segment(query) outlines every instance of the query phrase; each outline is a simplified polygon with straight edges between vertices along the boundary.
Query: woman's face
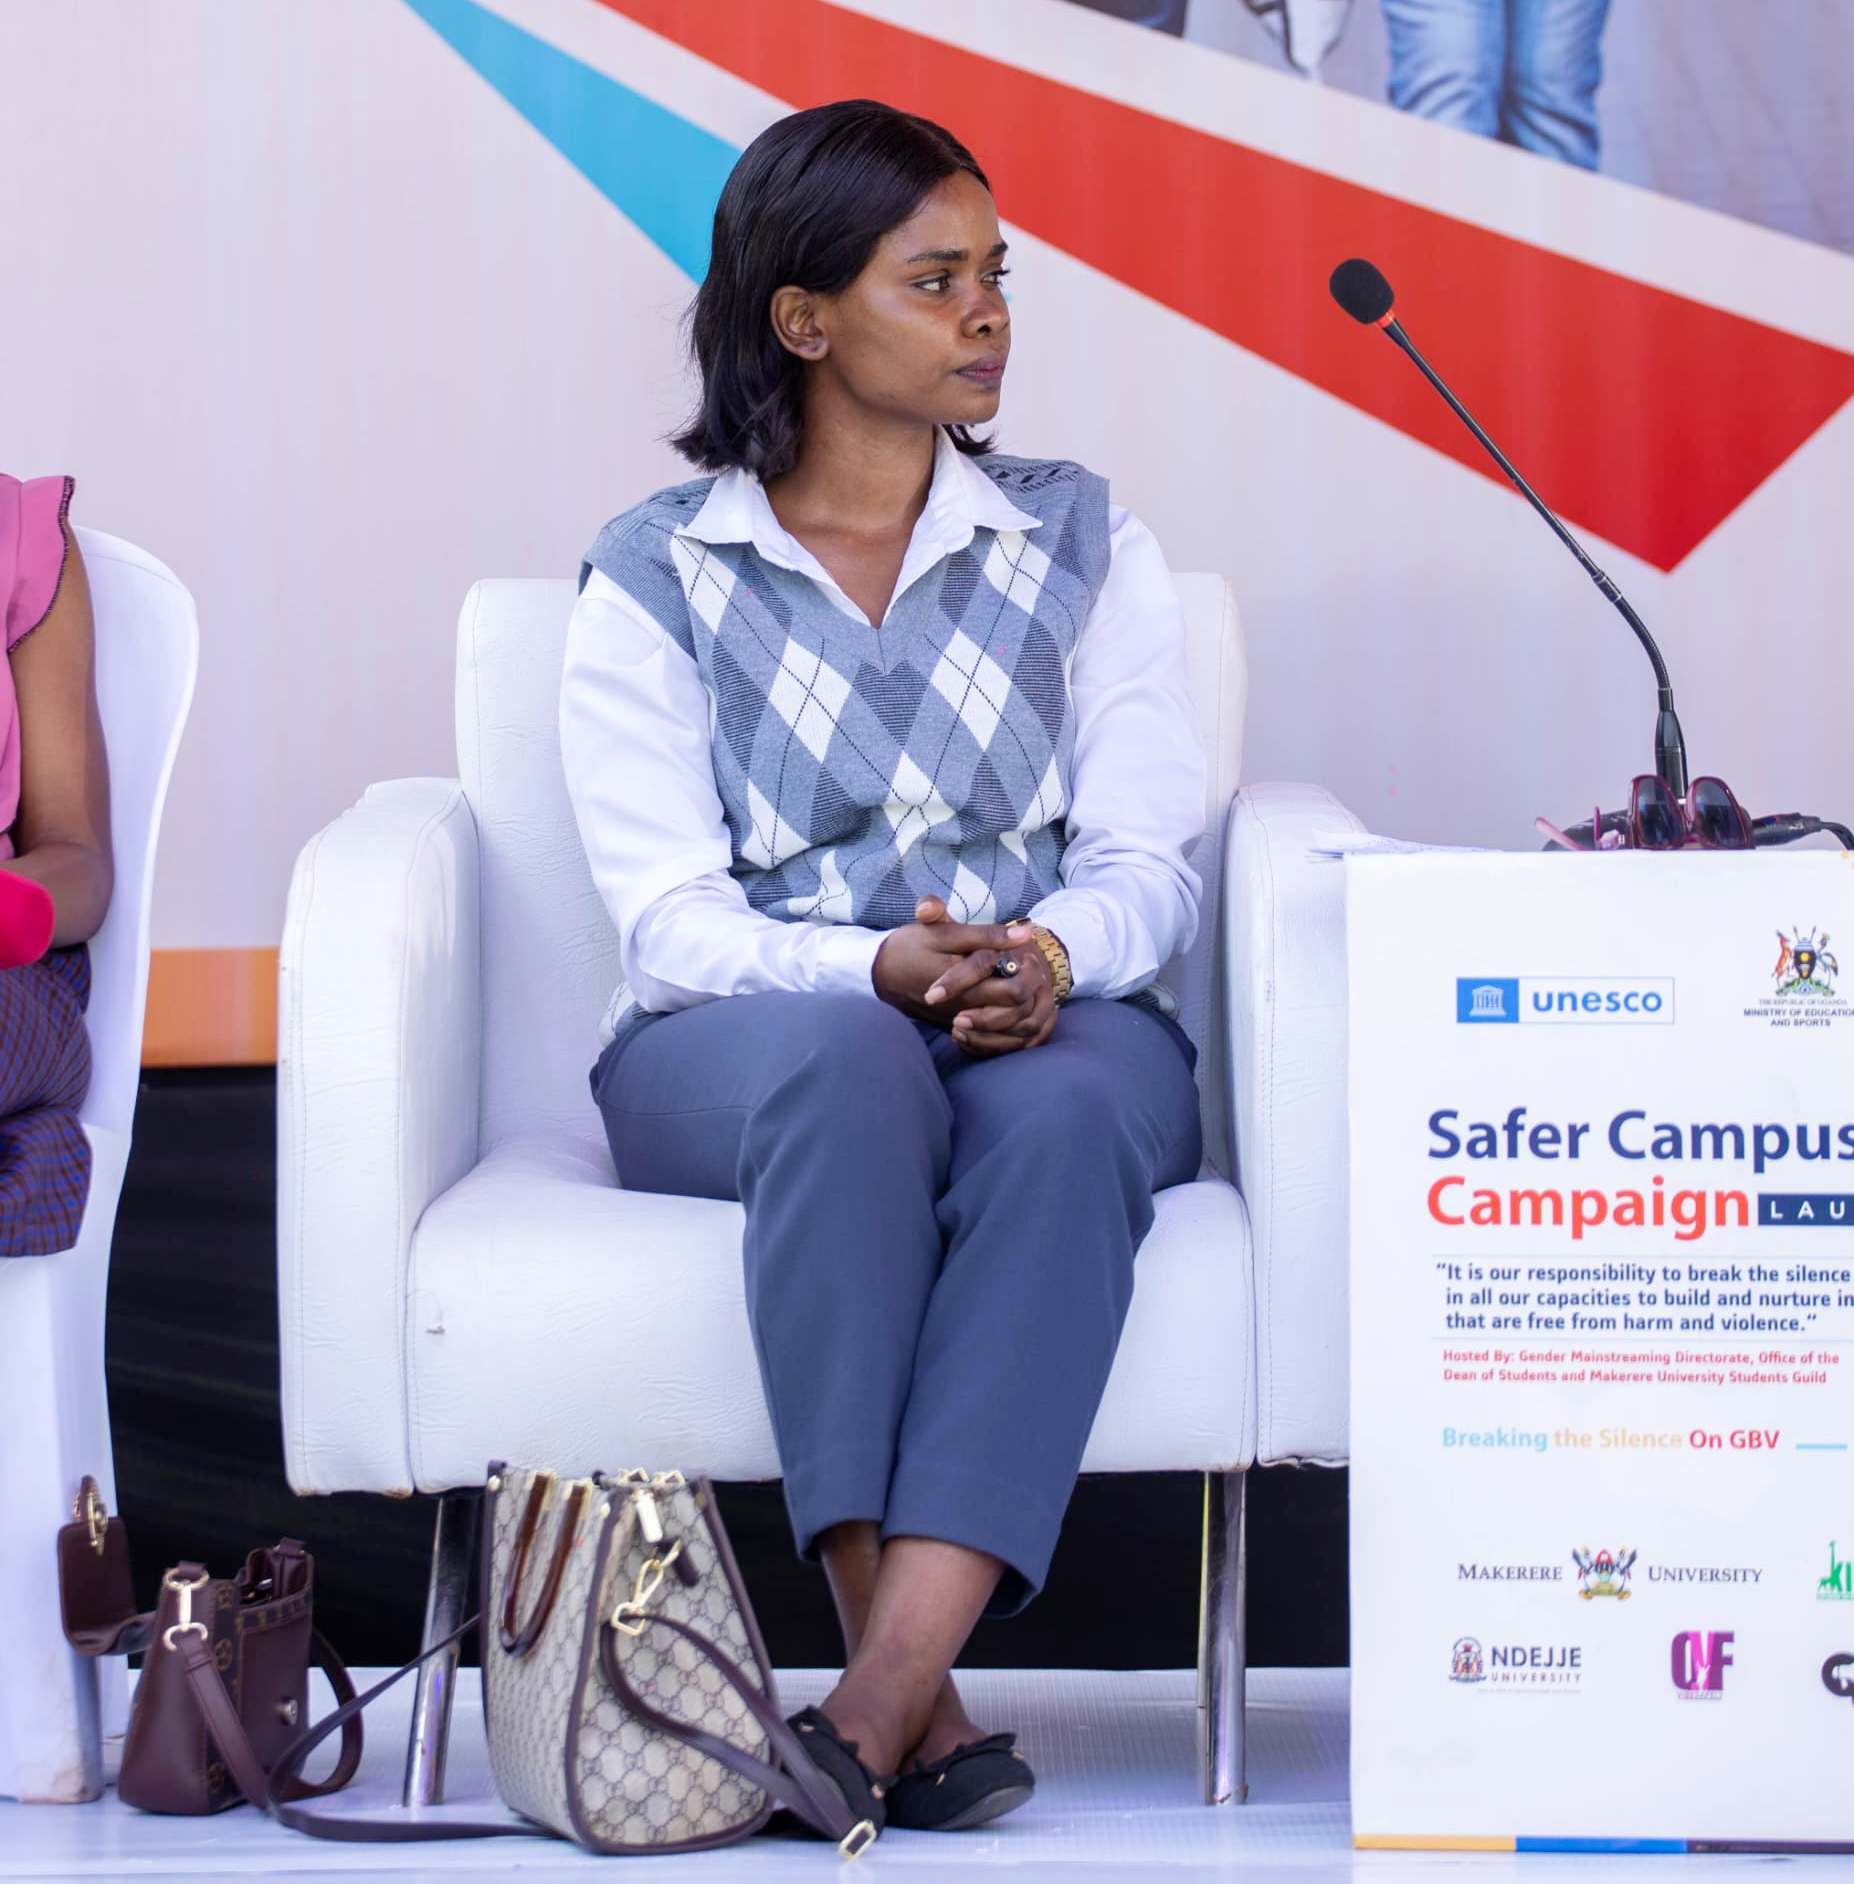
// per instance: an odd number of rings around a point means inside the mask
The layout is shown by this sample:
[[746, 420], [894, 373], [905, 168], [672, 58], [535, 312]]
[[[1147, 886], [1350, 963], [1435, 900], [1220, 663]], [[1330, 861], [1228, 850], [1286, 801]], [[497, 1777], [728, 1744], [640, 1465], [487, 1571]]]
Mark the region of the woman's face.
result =
[[[935, 187], [912, 217], [884, 235], [857, 280], [837, 296], [811, 296], [815, 334], [828, 344], [810, 356], [817, 370], [835, 376], [858, 403], [922, 424], [978, 424], [995, 417], [1010, 344], [1009, 316], [1002, 291], [1004, 249], [992, 197], [979, 181], [962, 170]], [[993, 368], [989, 373], [968, 371], [979, 364]]]

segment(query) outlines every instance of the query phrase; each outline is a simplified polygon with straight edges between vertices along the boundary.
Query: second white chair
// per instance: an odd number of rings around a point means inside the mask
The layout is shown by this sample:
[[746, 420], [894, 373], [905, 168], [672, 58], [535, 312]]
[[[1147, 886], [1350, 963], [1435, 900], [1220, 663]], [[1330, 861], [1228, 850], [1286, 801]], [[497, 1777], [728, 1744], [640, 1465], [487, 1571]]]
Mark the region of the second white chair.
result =
[[[83, 1475], [93, 1475], [113, 1509], [115, 1494], [104, 1370], [104, 1311], [111, 1246], [139, 1084], [155, 853], [167, 788], [194, 687], [199, 642], [194, 604], [185, 587], [154, 557], [112, 536], [80, 527], [76, 532], [89, 577], [96, 625], [97, 693], [109, 764], [115, 884], [110, 910], [90, 948], [92, 989], [87, 1018], [94, 1070], [81, 1118], [94, 1157], [91, 1184], [77, 1244], [62, 1254], [0, 1262], [0, 1610], [8, 1644], [0, 1656], [0, 1795], [61, 1804], [95, 1798], [103, 1784], [97, 1664], [75, 1656], [62, 1636], [53, 1543]], [[122, 1663], [104, 1663], [104, 1680], [121, 1691]]]

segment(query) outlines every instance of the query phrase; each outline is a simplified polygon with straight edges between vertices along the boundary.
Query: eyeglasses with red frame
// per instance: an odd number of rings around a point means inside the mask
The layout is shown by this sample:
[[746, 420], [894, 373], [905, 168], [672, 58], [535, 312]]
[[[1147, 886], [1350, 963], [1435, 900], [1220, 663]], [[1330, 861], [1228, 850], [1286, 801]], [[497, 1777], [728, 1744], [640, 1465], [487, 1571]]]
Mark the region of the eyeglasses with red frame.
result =
[[1659, 775], [1649, 774], [1633, 778], [1626, 812], [1595, 815], [1587, 833], [1581, 825], [1564, 832], [1540, 818], [1537, 828], [1554, 844], [1573, 850], [1627, 848], [1669, 852], [1689, 847], [1726, 850], [1751, 850], [1756, 843], [1752, 822], [1723, 780], [1710, 776], [1695, 778], [1683, 799]]

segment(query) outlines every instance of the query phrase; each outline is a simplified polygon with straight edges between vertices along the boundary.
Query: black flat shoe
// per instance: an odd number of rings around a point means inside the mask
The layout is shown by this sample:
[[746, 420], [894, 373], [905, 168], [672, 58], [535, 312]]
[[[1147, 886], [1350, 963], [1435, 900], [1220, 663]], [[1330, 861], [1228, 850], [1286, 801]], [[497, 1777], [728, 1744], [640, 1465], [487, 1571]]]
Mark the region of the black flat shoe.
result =
[[1025, 1804], [1035, 1790], [1035, 1775], [1015, 1747], [1016, 1734], [1005, 1731], [962, 1746], [940, 1760], [900, 1775], [887, 1792], [887, 1824], [893, 1828], [934, 1831], [960, 1831], [983, 1825]]
[[840, 1791], [853, 1820], [868, 1819], [879, 1833], [887, 1823], [886, 1794], [895, 1786], [895, 1777], [875, 1774], [858, 1758], [858, 1742], [845, 1740], [827, 1716], [815, 1707], [808, 1707], [788, 1717], [787, 1724], [798, 1734], [812, 1760]]

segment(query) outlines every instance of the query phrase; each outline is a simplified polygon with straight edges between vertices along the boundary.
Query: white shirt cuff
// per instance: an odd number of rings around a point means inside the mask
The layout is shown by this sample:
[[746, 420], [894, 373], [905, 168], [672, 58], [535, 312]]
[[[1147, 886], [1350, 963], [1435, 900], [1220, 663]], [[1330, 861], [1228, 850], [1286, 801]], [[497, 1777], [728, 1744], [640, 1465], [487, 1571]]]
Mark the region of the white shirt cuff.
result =
[[876, 957], [889, 932], [871, 930], [854, 925], [820, 924], [815, 961], [815, 988], [821, 992], [859, 992], [877, 995], [872, 973]]
[[1114, 954], [1098, 904], [1086, 892], [1064, 889], [1052, 892], [1029, 910], [1029, 919], [1053, 932], [1060, 940], [1068, 956], [1072, 984], [1070, 998], [1097, 995], [1108, 982]]

